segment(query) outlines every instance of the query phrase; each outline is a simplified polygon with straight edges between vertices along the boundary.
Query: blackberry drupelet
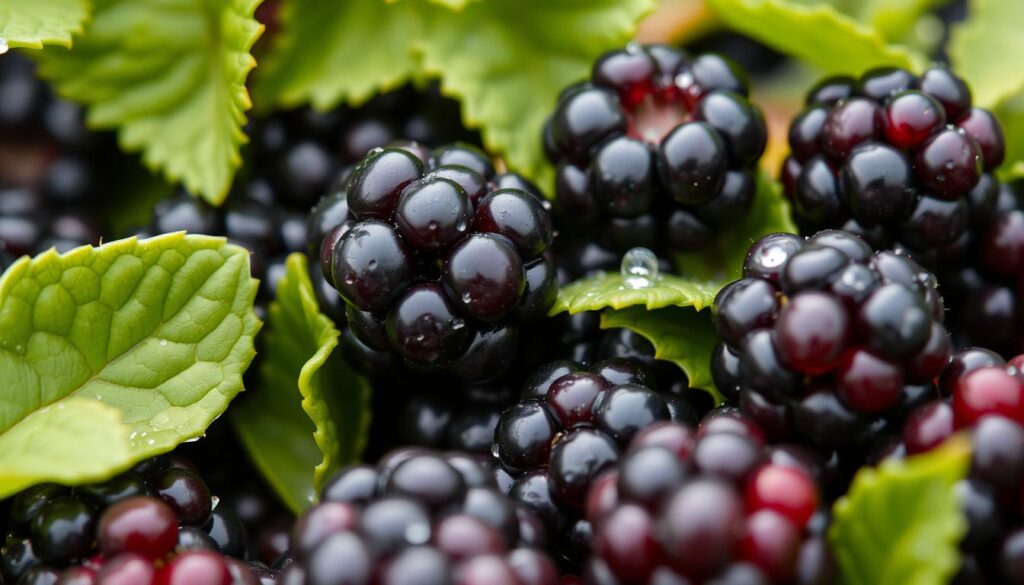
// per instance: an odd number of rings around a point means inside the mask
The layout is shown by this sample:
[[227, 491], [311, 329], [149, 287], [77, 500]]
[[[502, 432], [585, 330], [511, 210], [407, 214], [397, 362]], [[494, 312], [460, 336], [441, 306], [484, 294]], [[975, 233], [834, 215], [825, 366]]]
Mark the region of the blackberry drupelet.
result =
[[889, 251], [874, 252], [861, 238], [847, 232], [827, 230], [807, 239], [789, 234], [771, 234], [759, 240], [748, 251], [743, 278], [724, 287], [715, 299], [713, 315], [721, 342], [712, 359], [712, 372], [717, 386], [728, 399], [735, 400], [777, 439], [800, 437], [822, 450], [855, 448], [875, 438], [887, 425], [898, 424], [909, 408], [934, 391], [933, 380], [943, 370], [951, 350], [950, 336], [942, 325], [943, 307], [934, 276], [905, 256]]
[[707, 417], [697, 431], [676, 423], [658, 423], [638, 433], [619, 462], [597, 478], [587, 495], [585, 516], [595, 529], [592, 553], [585, 566], [583, 581], [589, 585], [638, 584], [669, 582], [724, 582], [798, 584], [830, 583], [836, 578], [836, 569], [824, 536], [822, 500], [815, 478], [818, 473], [817, 463], [782, 457], [764, 444], [759, 429], [734, 423], [740, 419], [718, 412]]
[[598, 262], [602, 253], [616, 258], [632, 247], [640, 246], [663, 251], [696, 251], [714, 240], [714, 230], [744, 215], [754, 201], [756, 164], [766, 146], [767, 132], [761, 111], [749, 102], [747, 80], [737, 65], [714, 53], [694, 56], [664, 45], [632, 46], [604, 54], [593, 66], [591, 79], [565, 89], [544, 131], [545, 150], [556, 167], [556, 208], [567, 236], [565, 243], [588, 269], [609, 269]]
[[395, 358], [418, 370], [450, 373], [468, 381], [487, 381], [506, 372], [518, 353], [520, 328], [543, 317], [554, 301], [558, 287], [551, 258], [545, 252], [554, 236], [546, 204], [534, 187], [514, 174], [498, 175], [484, 153], [466, 144], [452, 145], [429, 152], [413, 143], [400, 147], [374, 150], [354, 169], [345, 188], [347, 212], [342, 212], [336, 196], [330, 196], [317, 207], [339, 207], [334, 226], [326, 231], [319, 250], [322, 272], [348, 303], [345, 310], [353, 343], [368, 363], [388, 363]]
[[492, 475], [483, 464], [464, 454], [409, 448], [388, 453], [375, 467], [360, 464], [341, 471], [324, 487], [319, 503], [301, 515], [292, 532], [290, 556], [293, 560], [282, 576], [282, 583], [300, 582], [309, 585], [370, 582], [372, 578], [395, 585], [429, 583], [507, 583], [511, 585], [558, 585], [558, 569], [541, 549], [546, 538], [527, 510], [511, 501], [496, 488]]

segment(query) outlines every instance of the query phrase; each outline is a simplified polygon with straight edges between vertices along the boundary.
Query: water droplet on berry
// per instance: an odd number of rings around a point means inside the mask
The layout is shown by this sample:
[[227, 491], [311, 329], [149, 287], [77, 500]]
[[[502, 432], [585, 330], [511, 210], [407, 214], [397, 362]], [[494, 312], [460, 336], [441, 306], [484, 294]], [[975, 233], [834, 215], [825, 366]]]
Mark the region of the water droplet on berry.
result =
[[455, 330], [459, 330], [465, 327], [465, 322], [461, 319], [452, 319], [450, 322], [450, 326]]
[[2, 54], [6, 53], [9, 49], [9, 45], [7, 39], [0, 37], [0, 54]]
[[637, 289], [650, 286], [658, 276], [658, 258], [650, 249], [638, 247], [630, 250], [623, 256], [620, 267], [621, 275], [627, 288]]
[[472, 300], [472, 296], [468, 291], [461, 296], [462, 301], [467, 304], [471, 302]]
[[376, 269], [378, 264], [379, 263], [375, 260], [370, 260], [368, 264], [368, 267], [371, 271]]

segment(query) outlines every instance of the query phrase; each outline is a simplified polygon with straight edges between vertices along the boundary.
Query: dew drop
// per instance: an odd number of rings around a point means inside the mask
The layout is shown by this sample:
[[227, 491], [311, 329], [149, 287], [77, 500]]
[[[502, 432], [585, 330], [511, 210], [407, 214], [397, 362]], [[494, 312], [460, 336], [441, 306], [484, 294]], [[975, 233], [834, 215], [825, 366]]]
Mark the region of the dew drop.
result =
[[468, 292], [461, 294], [461, 298], [463, 302], [468, 304], [472, 302], [472, 295]]
[[630, 250], [623, 256], [620, 267], [621, 275], [627, 288], [636, 289], [649, 287], [658, 276], [658, 258], [650, 249], [638, 247]]
[[160, 339], [159, 345], [162, 346], [162, 347], [167, 345], [167, 340], [163, 339], [161, 341]]
[[457, 319], [453, 319], [449, 322], [451, 327], [455, 330], [459, 330], [465, 327], [465, 322], [461, 319], [455, 318]]
[[7, 39], [5, 38], [0, 37], [0, 54], [3, 54], [9, 51], [9, 45]]
[[377, 260], [370, 260], [368, 264], [368, 267], [371, 271], [376, 269], [378, 264]]
[[425, 335], [421, 333], [415, 336], [415, 340], [418, 342], [423, 342], [425, 339]]
[[437, 231], [439, 228], [439, 224], [436, 220], [432, 220], [428, 222], [427, 227], [430, 231]]

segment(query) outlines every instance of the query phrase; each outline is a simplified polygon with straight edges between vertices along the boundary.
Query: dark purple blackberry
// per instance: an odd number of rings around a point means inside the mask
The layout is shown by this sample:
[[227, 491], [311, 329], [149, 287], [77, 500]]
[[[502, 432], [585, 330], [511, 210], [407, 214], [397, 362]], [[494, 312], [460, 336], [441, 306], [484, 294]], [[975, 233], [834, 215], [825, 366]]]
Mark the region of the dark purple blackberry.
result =
[[565, 360], [550, 363], [537, 369], [524, 385], [520, 401], [503, 412], [494, 433], [493, 451], [501, 468], [515, 479], [508, 492], [517, 501], [531, 508], [546, 522], [548, 529], [562, 544], [558, 550], [570, 564], [579, 563], [583, 558], [571, 552], [579, 548], [571, 544], [579, 536], [591, 532], [581, 517], [587, 491], [601, 473], [619, 460], [621, 452], [638, 433], [662, 420], [693, 424], [697, 413], [686, 396], [675, 384], [661, 389], [656, 371], [637, 358], [617, 357], [594, 362], [589, 368], [579, 363]]
[[550, 559], [535, 546], [544, 540], [530, 512], [498, 491], [485, 465], [471, 456], [420, 449], [402, 449], [386, 455], [376, 467], [360, 466], [341, 471], [323, 490], [321, 502], [302, 514], [292, 532], [290, 556], [295, 559], [291, 572], [300, 573], [309, 584], [361, 582], [376, 574], [389, 583], [509, 583], [513, 585], [558, 585], [558, 571]]
[[617, 464], [608, 469], [591, 487], [586, 501], [585, 518], [593, 527], [594, 539], [584, 573], [585, 583], [720, 582], [767, 583], [793, 583], [805, 557], [816, 556], [804, 582], [824, 583], [835, 578], [836, 570], [821, 529], [811, 522], [822, 501], [815, 478], [819, 463], [812, 458], [779, 457], [748, 431], [751, 427], [723, 424], [722, 414], [711, 414], [696, 433], [679, 423], [660, 423], [643, 430], [632, 441]]
[[[755, 187], [753, 175], [768, 138], [762, 112], [747, 99], [748, 88], [744, 73], [728, 59], [712, 54], [693, 56], [663, 45], [633, 46], [604, 54], [593, 66], [591, 80], [565, 89], [543, 132], [547, 156], [556, 166], [556, 207], [567, 237], [561, 247], [596, 245], [616, 256], [635, 246], [678, 251], [694, 251], [713, 241], [714, 229], [745, 214], [752, 204]], [[603, 267], [590, 265], [581, 257], [582, 270], [572, 271], [581, 274]], [[580, 256], [566, 250], [565, 256]]]
[[[392, 352], [412, 368], [435, 372], [448, 372], [470, 382], [496, 379], [512, 365], [519, 350], [519, 328], [545, 315], [553, 302], [558, 284], [552, 262], [543, 255], [554, 237], [546, 203], [529, 183], [513, 175], [496, 175], [487, 156], [468, 144], [443, 147], [427, 154], [413, 144], [402, 148], [375, 149], [355, 168], [344, 188], [347, 195], [344, 206], [338, 194], [326, 196], [316, 208], [311, 224], [324, 237], [319, 249], [322, 270], [359, 318], [349, 330], [367, 350], [380, 353]], [[518, 185], [531, 190], [499, 185]], [[333, 220], [339, 227], [327, 225]]]
[[711, 369], [718, 387], [738, 395], [745, 411], [778, 438], [798, 435], [821, 449], [847, 448], [863, 440], [861, 432], [873, 433], [873, 422], [899, 416], [904, 397], [922, 385], [931, 386], [945, 365], [951, 350], [951, 339], [942, 325], [943, 312], [934, 277], [907, 257], [886, 251], [874, 253], [864, 241], [848, 232], [828, 230], [806, 239], [784, 234], [768, 235], [752, 245], [744, 267], [744, 278], [726, 286], [716, 297], [713, 314], [722, 342], [715, 352]]

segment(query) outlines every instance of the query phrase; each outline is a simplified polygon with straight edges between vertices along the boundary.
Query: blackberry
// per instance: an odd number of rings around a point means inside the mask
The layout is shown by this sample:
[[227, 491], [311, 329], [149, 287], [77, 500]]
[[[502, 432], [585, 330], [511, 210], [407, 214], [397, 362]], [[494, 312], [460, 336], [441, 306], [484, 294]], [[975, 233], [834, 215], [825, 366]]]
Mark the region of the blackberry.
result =
[[[8, 531], [0, 555], [0, 576], [6, 582], [17, 583], [54, 582], [60, 574], [62, 582], [77, 583], [110, 582], [156, 583], [249, 583], [266, 569], [257, 563], [242, 563], [251, 556], [245, 547], [233, 547], [221, 534], [230, 532], [244, 539], [244, 529], [238, 518], [222, 519], [230, 513], [230, 505], [211, 496], [208, 487], [189, 463], [162, 456], [141, 463], [134, 468], [105, 482], [71, 488], [52, 484], [42, 484], [26, 489], [12, 498], [7, 519]], [[199, 577], [212, 571], [218, 574], [222, 571], [238, 575], [237, 580], [206, 581]]]
[[[498, 176], [486, 155], [467, 144], [437, 148], [424, 160], [424, 150], [408, 144], [404, 148], [375, 149], [355, 168], [346, 186], [347, 212], [330, 212], [339, 226], [326, 231], [320, 250], [321, 269], [348, 304], [351, 333], [369, 353], [392, 353], [414, 369], [451, 373], [465, 380], [480, 381], [496, 378], [508, 369], [517, 354], [519, 327], [543, 317], [553, 302], [558, 288], [550, 258], [544, 255], [554, 234], [544, 201], [532, 186], [517, 177]], [[334, 194], [321, 203], [325, 214], [341, 205]], [[527, 189], [498, 187], [511, 181]]]
[[942, 324], [943, 308], [934, 277], [906, 256], [887, 251], [873, 253], [867, 243], [851, 233], [829, 230], [808, 238], [787, 234], [766, 235], [751, 247], [744, 266], [744, 278], [725, 286], [716, 297], [712, 313], [721, 342], [713, 356], [712, 371], [716, 384], [726, 396], [737, 396], [745, 411], [778, 437], [798, 436], [823, 449], [850, 448], [873, 439], [892, 419], [899, 420], [908, 408], [908, 404], [926, 395], [945, 365], [952, 347], [949, 335]]
[[[510, 497], [534, 510], [545, 522], [549, 530], [560, 542], [557, 548], [570, 565], [581, 562], [580, 550], [585, 550], [591, 531], [586, 519], [582, 517], [587, 491], [601, 473], [619, 460], [621, 452], [636, 435], [658, 421], [696, 422], [696, 413], [685, 395], [677, 394], [678, 387], [655, 390], [658, 384], [655, 372], [636, 359], [614, 358], [593, 363], [588, 368], [579, 363], [565, 360], [550, 363], [537, 369], [524, 385], [521, 400], [503, 412], [494, 433], [493, 451], [503, 472], [515, 479], [509, 487]], [[573, 542], [581, 539], [584, 546], [574, 546]]]
[[282, 583], [303, 582], [308, 584], [368, 582], [373, 575], [388, 583], [508, 583], [516, 585], [556, 585], [559, 576], [552, 561], [536, 547], [544, 540], [529, 519], [529, 513], [499, 492], [484, 464], [462, 454], [405, 448], [385, 456], [375, 468], [363, 465], [343, 469], [324, 487], [320, 503], [303, 513], [293, 528], [289, 556], [295, 560], [282, 576]]
[[767, 132], [761, 111], [749, 102], [747, 80], [739, 67], [719, 54], [691, 55], [664, 45], [634, 45], [604, 54], [593, 66], [591, 79], [565, 89], [544, 129], [545, 148], [550, 161], [556, 165], [556, 208], [567, 235], [567, 248], [595, 246], [616, 256], [635, 246], [674, 251], [695, 251], [712, 242], [715, 229], [745, 214], [752, 204], [755, 188], [754, 171], [766, 144]]
[[1024, 483], [1024, 376], [1019, 368], [1024, 356], [1018, 357], [1009, 365], [990, 351], [972, 348], [956, 353], [942, 376], [942, 387], [952, 392], [917, 407], [907, 419], [899, 438], [908, 454], [922, 453], [937, 447], [959, 430], [969, 432], [971, 444], [971, 464], [968, 476], [956, 486], [968, 524], [968, 531], [960, 545], [964, 561], [956, 582], [1014, 582], [1020, 579], [1019, 569], [1022, 557], [1020, 542], [1024, 527], [1024, 513], [1018, 500], [1003, 495], [1018, 492]]
[[821, 496], [815, 480], [816, 468], [799, 460], [778, 458], [747, 428], [722, 423], [722, 415], [712, 414], [702, 422], [697, 433], [687, 426], [664, 422], [648, 427], [634, 438], [619, 462], [603, 473], [590, 489], [586, 503], [586, 519], [594, 526], [594, 540], [584, 573], [584, 583], [717, 582], [770, 583], [820, 583], [833, 581], [837, 572], [820, 527], [812, 519], [820, 514]]

